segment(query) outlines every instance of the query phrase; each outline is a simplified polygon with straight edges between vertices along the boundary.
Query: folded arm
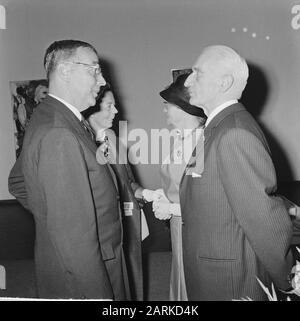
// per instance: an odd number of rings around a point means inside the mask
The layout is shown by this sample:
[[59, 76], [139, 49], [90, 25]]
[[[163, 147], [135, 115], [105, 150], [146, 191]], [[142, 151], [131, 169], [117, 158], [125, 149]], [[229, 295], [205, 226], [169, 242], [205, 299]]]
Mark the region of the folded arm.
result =
[[30, 210], [28, 205], [27, 198], [27, 193], [26, 191], [24, 178], [22, 170], [22, 163], [23, 153], [21, 152], [20, 156], [19, 156], [10, 172], [8, 179], [8, 188], [10, 193], [20, 202], [23, 207], [29, 210]]
[[255, 253], [276, 284], [283, 289], [289, 286], [286, 279], [289, 272], [289, 265], [290, 261], [287, 257], [292, 235], [292, 226], [291, 221], [281, 198], [273, 196], [276, 186], [276, 176], [272, 161], [266, 147], [255, 135], [247, 131], [240, 129], [234, 129], [223, 135], [217, 148], [218, 152], [218, 159], [217, 160], [224, 189], [233, 212], [238, 222], [245, 234]]

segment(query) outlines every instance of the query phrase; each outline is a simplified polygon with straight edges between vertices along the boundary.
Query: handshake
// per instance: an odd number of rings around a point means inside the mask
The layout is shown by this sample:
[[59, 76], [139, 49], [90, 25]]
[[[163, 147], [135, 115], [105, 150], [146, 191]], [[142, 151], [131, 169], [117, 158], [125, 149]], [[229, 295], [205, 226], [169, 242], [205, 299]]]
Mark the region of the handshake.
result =
[[144, 189], [142, 193], [144, 199], [148, 202], [153, 202], [152, 207], [153, 212], [154, 210], [154, 214], [157, 219], [164, 220], [171, 219], [172, 215], [181, 216], [179, 204], [175, 203], [171, 203], [166, 196], [163, 190], [163, 189], [152, 190]]

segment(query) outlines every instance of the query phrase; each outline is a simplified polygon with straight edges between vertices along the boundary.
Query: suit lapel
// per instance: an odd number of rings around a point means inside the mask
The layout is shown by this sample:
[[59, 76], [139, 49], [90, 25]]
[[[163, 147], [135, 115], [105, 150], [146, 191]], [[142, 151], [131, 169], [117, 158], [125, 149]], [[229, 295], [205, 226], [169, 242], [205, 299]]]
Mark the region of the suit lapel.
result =
[[64, 104], [53, 97], [49, 96], [47, 96], [44, 101], [45, 104], [51, 105], [52, 108], [54, 108], [56, 113], [61, 114], [70, 128], [75, 131], [77, 135], [81, 136], [85, 143], [89, 148], [92, 152], [96, 153], [96, 147], [95, 143], [91, 138], [89, 134], [83, 127], [80, 122], [80, 121], [72, 111], [66, 106]]
[[197, 161], [198, 157], [203, 153], [205, 153], [205, 146], [207, 146], [210, 141], [214, 136], [214, 132], [222, 120], [226, 118], [230, 114], [245, 110], [244, 105], [237, 103], [227, 107], [213, 118], [212, 120], [204, 130], [204, 145], [201, 140], [201, 137], [196, 147], [193, 152], [192, 156], [189, 161], [186, 167], [183, 175], [181, 179], [181, 183], [182, 185], [183, 178], [187, 175], [191, 174], [194, 172], [201, 175], [204, 170], [204, 154], [203, 155], [203, 161]]
[[[63, 116], [66, 122], [69, 126], [73, 130], [81, 137], [85, 144], [91, 151], [96, 157], [97, 146], [87, 131], [84, 129], [79, 120], [71, 110], [62, 103], [53, 97], [48, 95], [43, 102], [51, 106], [55, 111]], [[103, 162], [105, 170], [109, 171], [112, 180], [117, 190], [118, 190], [118, 187], [115, 175], [110, 165]]]
[[116, 141], [116, 136], [110, 134], [110, 131], [107, 131], [108, 141], [110, 149], [111, 155], [111, 156], [109, 159], [108, 165], [112, 170], [116, 170], [113, 172], [116, 172], [115, 175], [119, 175], [121, 179], [122, 176], [124, 182], [128, 181], [128, 180], [126, 176], [127, 172], [124, 164], [120, 164], [119, 161], [120, 161], [119, 154], [117, 150]]
[[181, 178], [181, 182], [185, 175], [192, 175], [192, 171], [193, 172], [201, 174], [203, 171], [203, 165], [204, 161], [199, 161], [198, 158], [203, 152], [204, 145], [203, 147], [203, 145], [204, 133], [202, 133], [198, 140], [198, 141], [195, 147], [189, 160], [184, 169], [183, 174]]
[[114, 171], [112, 167], [108, 162], [106, 165], [109, 170], [111, 174], [111, 176], [117, 191], [119, 190], [117, 181], [115, 172]]

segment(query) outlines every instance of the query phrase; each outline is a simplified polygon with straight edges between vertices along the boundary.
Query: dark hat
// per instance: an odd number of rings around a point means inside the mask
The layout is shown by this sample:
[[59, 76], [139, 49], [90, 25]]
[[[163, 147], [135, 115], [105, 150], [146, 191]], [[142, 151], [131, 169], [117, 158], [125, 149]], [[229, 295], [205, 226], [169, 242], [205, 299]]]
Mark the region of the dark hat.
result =
[[164, 99], [168, 102], [173, 104], [177, 106], [183, 110], [187, 113], [192, 115], [204, 118], [206, 118], [206, 116], [202, 108], [194, 106], [189, 103], [190, 97], [187, 87], [183, 86], [186, 80], [190, 73], [186, 73], [179, 76], [177, 78], [174, 82], [165, 89], [159, 93], [162, 98]]

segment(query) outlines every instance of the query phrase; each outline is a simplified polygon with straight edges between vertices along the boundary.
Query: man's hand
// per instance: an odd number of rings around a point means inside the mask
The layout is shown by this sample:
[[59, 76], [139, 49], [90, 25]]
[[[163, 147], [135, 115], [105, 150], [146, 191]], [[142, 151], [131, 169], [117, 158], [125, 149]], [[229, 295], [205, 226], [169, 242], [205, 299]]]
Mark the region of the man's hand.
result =
[[157, 201], [163, 199], [167, 201], [168, 201], [167, 197], [165, 195], [163, 190], [162, 189], [152, 190], [147, 189], [143, 189], [142, 194], [143, 199], [147, 201], [148, 202], [152, 202]]
[[143, 188], [142, 195], [143, 200], [145, 200], [147, 202], [152, 202], [154, 197], [154, 190], [144, 189]]
[[153, 200], [154, 202], [161, 201], [169, 202], [169, 201], [164, 192], [163, 189], [158, 189], [154, 191], [154, 192]]

